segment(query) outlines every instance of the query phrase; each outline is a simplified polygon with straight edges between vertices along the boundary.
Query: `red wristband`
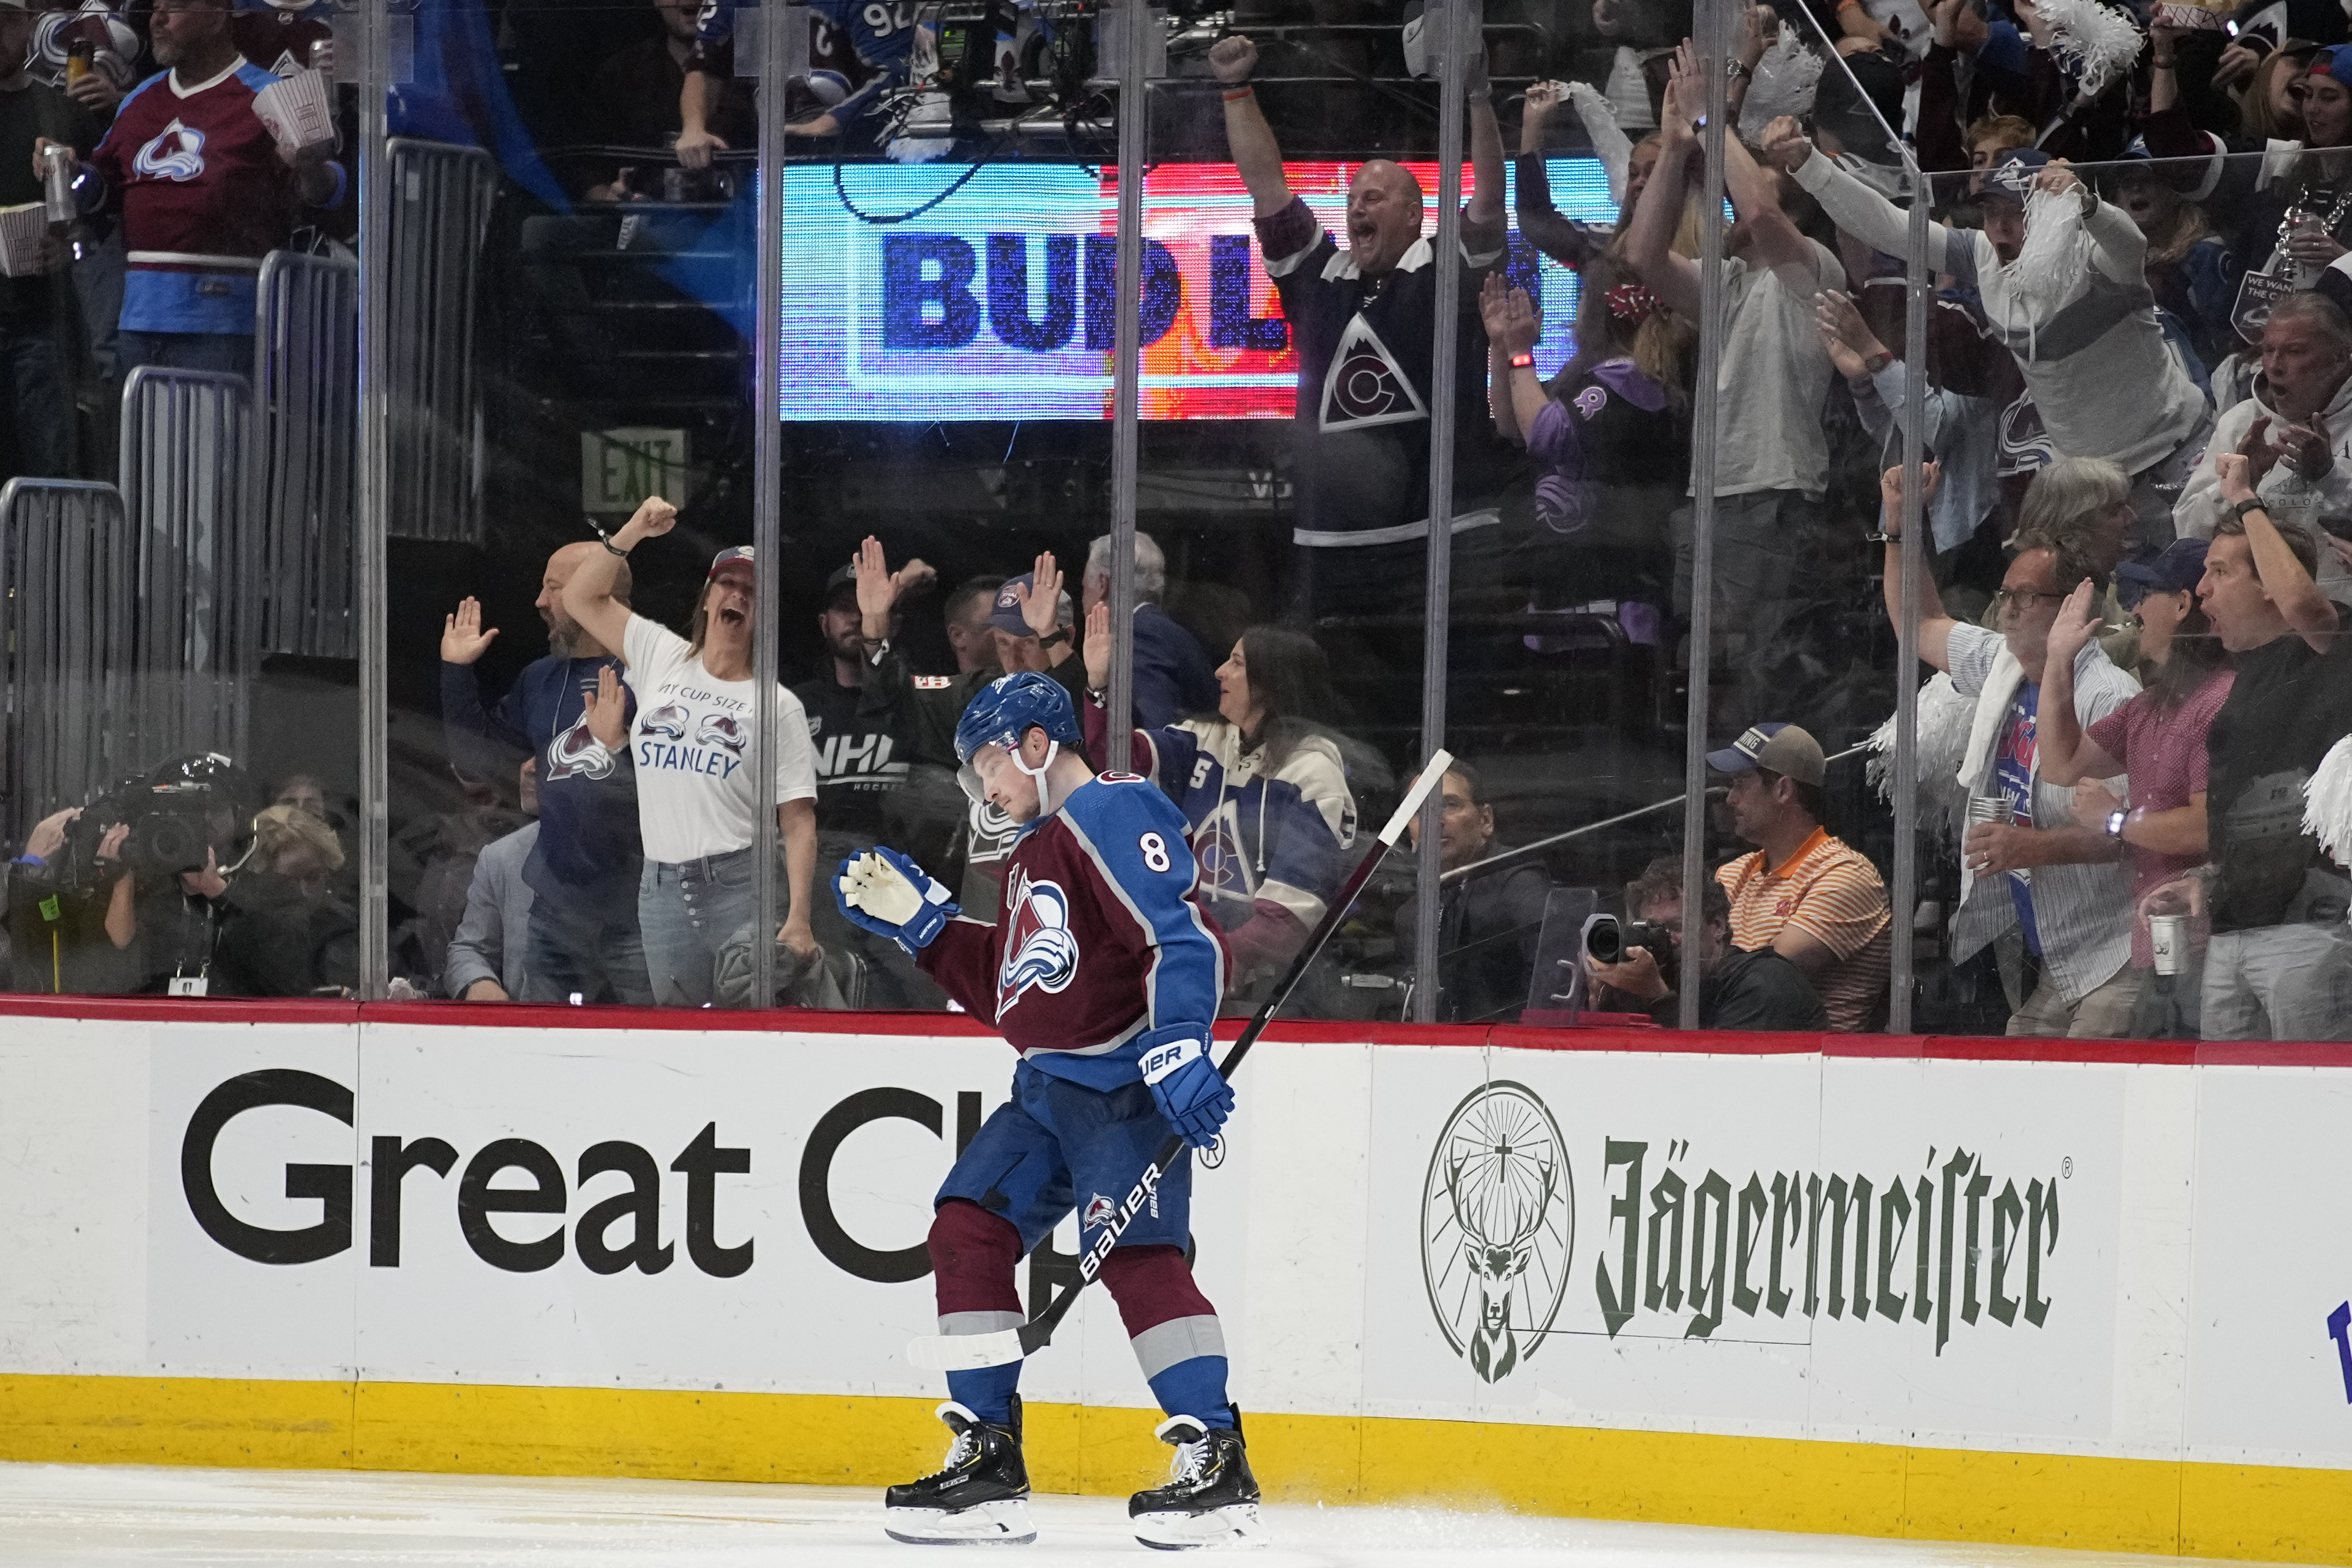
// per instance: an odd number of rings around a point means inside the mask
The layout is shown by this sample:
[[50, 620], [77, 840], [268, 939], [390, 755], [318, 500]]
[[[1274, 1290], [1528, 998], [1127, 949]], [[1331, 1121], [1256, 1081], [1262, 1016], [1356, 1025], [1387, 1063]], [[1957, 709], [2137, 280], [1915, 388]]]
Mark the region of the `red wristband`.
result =
[[1533, 369], [1535, 362], [1532, 353], [1522, 352], [1512, 355], [1509, 361], [1510, 367], [1514, 369], [1525, 368]]
[[1238, 88], [1227, 90], [1223, 95], [1223, 101], [1232, 102], [1254, 96], [1254, 88], [1246, 83]]

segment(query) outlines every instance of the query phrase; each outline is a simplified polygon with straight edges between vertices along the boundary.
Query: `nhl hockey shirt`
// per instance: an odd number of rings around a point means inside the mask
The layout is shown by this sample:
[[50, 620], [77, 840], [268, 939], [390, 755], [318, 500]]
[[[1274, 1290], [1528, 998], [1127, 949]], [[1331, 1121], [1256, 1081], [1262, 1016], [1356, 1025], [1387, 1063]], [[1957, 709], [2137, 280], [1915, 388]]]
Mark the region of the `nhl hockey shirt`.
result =
[[1207, 1036], [1223, 989], [1225, 952], [1198, 894], [1196, 867], [1184, 841], [1184, 821], [1157, 788], [1133, 776], [1105, 774], [1076, 789], [1056, 810], [1025, 830], [1007, 863], [1002, 913], [993, 925], [959, 916], [918, 954], [918, 964], [972, 1015], [992, 1023], [1032, 1066], [1062, 1079], [1106, 1092], [1139, 1081], [1139, 1037], [1150, 1029], [1193, 1023]]
[[[299, 204], [293, 174], [278, 158], [274, 136], [254, 110], [256, 96], [277, 78], [242, 57], [208, 80], [184, 85], [175, 70], [154, 75], [131, 92], [89, 162], [98, 179], [86, 183], [85, 206], [119, 198], [129, 266], [120, 326], [125, 330], [167, 333], [249, 334], [254, 330], [257, 285], [262, 256], [287, 239]], [[346, 183], [339, 165], [331, 206], [341, 204]]]

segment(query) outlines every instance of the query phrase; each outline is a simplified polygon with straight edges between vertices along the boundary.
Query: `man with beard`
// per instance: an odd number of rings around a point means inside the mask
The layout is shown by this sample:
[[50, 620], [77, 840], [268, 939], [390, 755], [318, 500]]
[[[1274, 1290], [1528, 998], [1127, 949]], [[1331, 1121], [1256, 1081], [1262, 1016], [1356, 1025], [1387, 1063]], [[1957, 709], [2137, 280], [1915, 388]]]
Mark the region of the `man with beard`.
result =
[[[1984, 179], [1981, 232], [1928, 225], [1928, 255], [1936, 269], [1979, 291], [1989, 332], [2013, 354], [2057, 455], [2109, 458], [2134, 479], [2133, 506], [2142, 528], [2142, 551], [2169, 543], [2169, 507], [2161, 488], [2186, 474], [2210, 420], [2209, 406], [2164, 336], [2143, 271], [2147, 242], [2127, 213], [2102, 201], [2061, 162], [2030, 147], [2010, 152]], [[1908, 254], [1909, 219], [1904, 212], [1812, 147], [1794, 118], [1782, 117], [1765, 130], [1764, 153], [1813, 195], [1839, 228], [1889, 256]]]
[[[522, 874], [533, 895], [523, 964], [527, 1001], [562, 1003], [576, 1000], [653, 1005], [637, 916], [637, 890], [642, 861], [638, 811], [630, 751], [598, 747], [591, 731], [588, 699], [597, 691], [602, 671], [621, 668], [613, 653], [567, 612], [562, 591], [585, 558], [604, 548], [593, 540], [564, 546], [550, 556], [535, 606], [548, 629], [549, 654], [527, 665], [510, 691], [493, 707], [485, 706], [477, 666], [499, 632], [482, 627], [479, 602], [468, 596], [446, 620], [441, 642], [443, 713], [451, 759], [463, 772], [489, 779], [514, 771], [505, 747], [536, 755], [541, 826]], [[632, 589], [625, 562], [613, 596], [625, 605]], [[500, 999], [486, 991], [468, 990], [467, 999]]]
[[[826, 653], [816, 674], [792, 688], [808, 715], [817, 783], [818, 859], [821, 865], [834, 865], [895, 834], [911, 776], [912, 753], [898, 693], [887, 683], [866, 680], [872, 652], [887, 650], [900, 623], [897, 604], [903, 580], [882, 570], [879, 541], [868, 539], [887, 607], [878, 609], [886, 634], [868, 643], [860, 595], [862, 552], [858, 559], [835, 570], [827, 580], [825, 603], [817, 619]], [[844, 919], [829, 900], [813, 912], [820, 943], [829, 950], [847, 948], [860, 955], [866, 968], [867, 988], [862, 1006], [888, 1009], [938, 1008], [944, 998], [898, 943], [882, 939]], [[927, 581], [929, 570], [919, 561], [911, 563]]]
[[[2230, 512], [2217, 467], [2220, 457], [2232, 453], [2247, 458], [2251, 484], [2279, 528], [2299, 528], [2316, 538], [2324, 519], [2352, 520], [2352, 325], [2336, 304], [2317, 293], [2297, 293], [2275, 302], [2261, 340], [2261, 370], [2251, 396], [2219, 415], [2211, 438], [2174, 510], [2176, 529], [2181, 538], [2211, 538]], [[2332, 551], [2321, 555], [2320, 586], [2336, 598], [2351, 588]]]
[[[228, 0], [158, 0], [152, 13], [151, 46], [165, 73], [150, 78], [123, 99], [111, 127], [77, 178], [78, 196], [85, 212], [119, 201], [129, 266], [120, 321], [119, 373], [150, 364], [251, 374], [260, 258], [289, 239], [299, 207], [330, 208], [341, 204], [347, 179], [324, 145], [288, 155], [256, 110], [257, 96], [278, 79], [237, 52]], [[34, 145], [37, 162], [48, 141]]]

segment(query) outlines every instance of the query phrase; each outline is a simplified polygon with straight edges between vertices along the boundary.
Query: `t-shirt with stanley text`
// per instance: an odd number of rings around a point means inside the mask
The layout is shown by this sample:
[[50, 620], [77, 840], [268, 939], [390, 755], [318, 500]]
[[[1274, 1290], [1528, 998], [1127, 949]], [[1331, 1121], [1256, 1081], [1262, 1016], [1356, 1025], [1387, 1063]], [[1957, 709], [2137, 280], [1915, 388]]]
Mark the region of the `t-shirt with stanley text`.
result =
[[[632, 737], [645, 857], [650, 861], [677, 863], [745, 849], [754, 842], [760, 796], [750, 766], [755, 748], [752, 681], [716, 681], [685, 639], [645, 617], [631, 615], [623, 643], [627, 682], [636, 695], [637, 716]], [[816, 785], [805, 713], [798, 699], [779, 684], [774, 692], [777, 801], [815, 798]]]

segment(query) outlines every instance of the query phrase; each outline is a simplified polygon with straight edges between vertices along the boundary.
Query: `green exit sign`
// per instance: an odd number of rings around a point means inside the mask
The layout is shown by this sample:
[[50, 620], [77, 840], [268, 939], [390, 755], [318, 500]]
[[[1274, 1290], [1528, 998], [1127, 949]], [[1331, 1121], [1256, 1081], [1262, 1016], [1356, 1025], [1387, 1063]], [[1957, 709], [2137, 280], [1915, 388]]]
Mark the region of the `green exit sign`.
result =
[[658, 495], [682, 507], [689, 501], [689, 451], [686, 430], [632, 427], [582, 433], [583, 509], [592, 514], [628, 514], [649, 496]]

